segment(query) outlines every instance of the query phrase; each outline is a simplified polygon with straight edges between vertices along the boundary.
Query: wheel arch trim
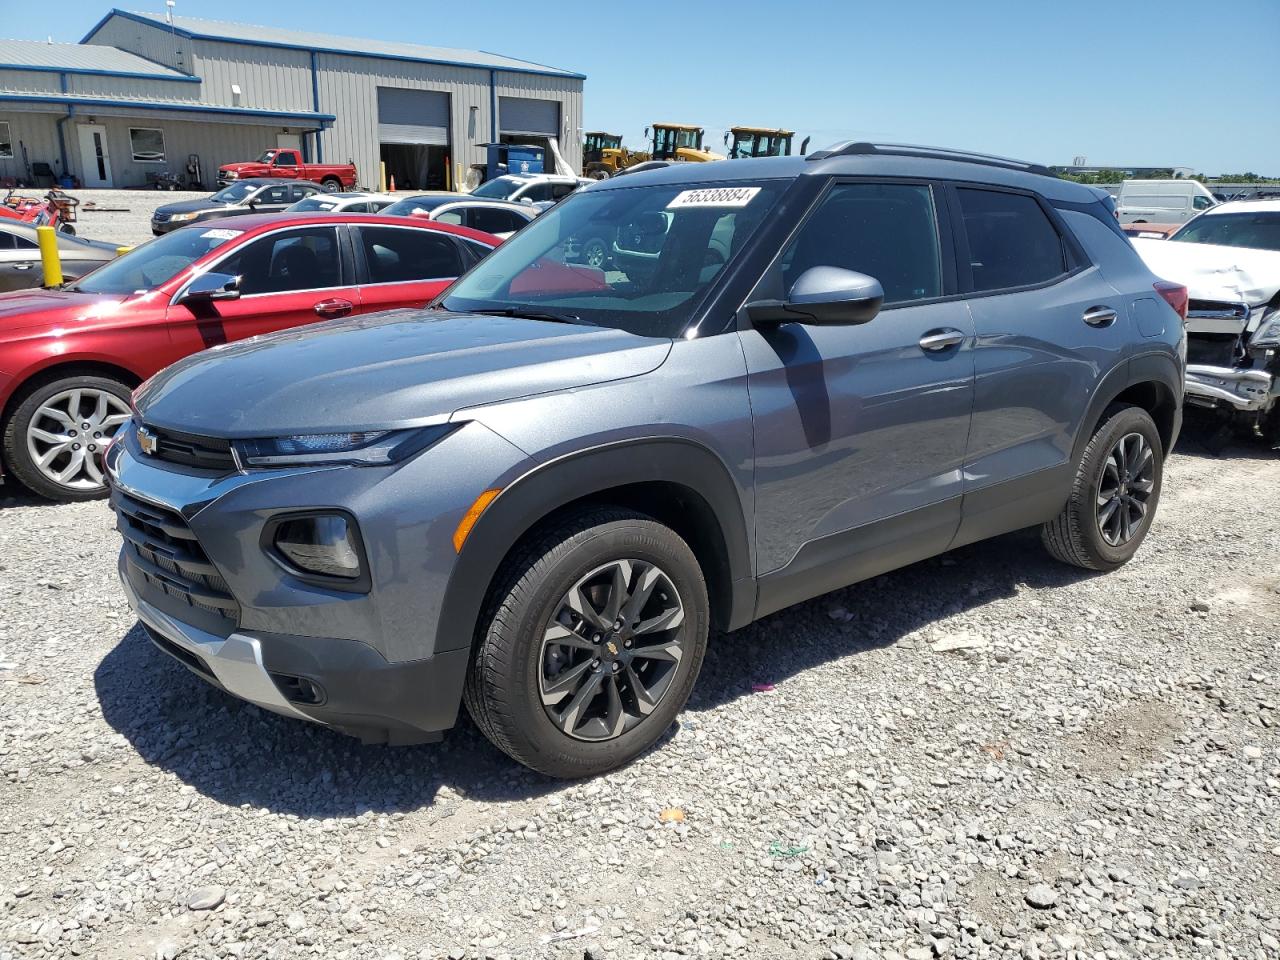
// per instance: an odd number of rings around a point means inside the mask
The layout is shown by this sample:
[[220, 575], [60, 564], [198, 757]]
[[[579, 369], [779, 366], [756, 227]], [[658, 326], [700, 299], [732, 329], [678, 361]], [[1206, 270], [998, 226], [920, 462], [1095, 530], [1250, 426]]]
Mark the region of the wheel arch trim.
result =
[[1131, 388], [1149, 384], [1168, 395], [1174, 409], [1174, 420], [1171, 440], [1176, 440], [1180, 419], [1183, 378], [1177, 361], [1171, 353], [1149, 352], [1132, 358], [1127, 362], [1116, 367], [1101, 381], [1091, 397], [1085, 416], [1080, 420], [1072, 452], [1072, 462], [1078, 462], [1109, 405]]
[[[732, 630], [750, 621], [755, 602], [755, 583], [751, 568], [750, 542], [740, 493], [723, 461], [707, 447], [692, 440], [675, 437], [650, 437], [617, 441], [581, 450], [541, 463], [505, 487], [480, 516], [459, 553], [447, 583], [440, 610], [435, 648], [439, 652], [471, 644], [490, 586], [513, 546], [547, 516], [576, 502], [600, 497], [610, 491], [661, 483], [685, 488], [703, 500], [716, 519], [726, 567], [723, 627]], [[458, 632], [444, 633], [452, 625]]]

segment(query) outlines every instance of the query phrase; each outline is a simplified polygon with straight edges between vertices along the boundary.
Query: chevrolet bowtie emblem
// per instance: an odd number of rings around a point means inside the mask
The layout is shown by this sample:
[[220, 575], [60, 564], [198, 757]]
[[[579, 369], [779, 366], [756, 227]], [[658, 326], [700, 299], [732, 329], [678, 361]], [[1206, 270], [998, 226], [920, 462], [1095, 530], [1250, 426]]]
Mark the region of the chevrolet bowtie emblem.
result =
[[611, 656], [618, 656], [618, 649], [615, 643], [612, 640], [607, 642], [606, 646]]
[[136, 434], [139, 445], [143, 453], [149, 455], [154, 455], [158, 448], [158, 437], [146, 427], [140, 427]]

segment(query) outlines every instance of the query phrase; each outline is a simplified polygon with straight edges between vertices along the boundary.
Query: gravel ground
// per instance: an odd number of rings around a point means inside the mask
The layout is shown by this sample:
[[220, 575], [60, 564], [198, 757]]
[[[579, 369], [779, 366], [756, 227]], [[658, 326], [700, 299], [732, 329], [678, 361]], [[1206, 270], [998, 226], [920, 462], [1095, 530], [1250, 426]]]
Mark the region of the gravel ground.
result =
[[1280, 470], [1273, 452], [1234, 446], [1215, 458], [1189, 442], [1169, 463], [1158, 521], [1135, 562], [1105, 577], [1056, 566], [1026, 533], [974, 546], [791, 609], [713, 644], [692, 703], [667, 741], [628, 768], [588, 783], [551, 783], [506, 761], [467, 724], [433, 747], [376, 748], [264, 712], [212, 690], [150, 646], [134, 623], [114, 578], [116, 539], [106, 507], [0, 500], [0, 958], [132, 958], [643, 958], [1213, 957], [1280, 957], [1280, 560]]
[[204, 192], [137, 190], [76, 190], [68, 192], [80, 200], [75, 228], [78, 236], [124, 245], [136, 245], [151, 239], [150, 218], [155, 209], [164, 204], [206, 197], [213, 191]]

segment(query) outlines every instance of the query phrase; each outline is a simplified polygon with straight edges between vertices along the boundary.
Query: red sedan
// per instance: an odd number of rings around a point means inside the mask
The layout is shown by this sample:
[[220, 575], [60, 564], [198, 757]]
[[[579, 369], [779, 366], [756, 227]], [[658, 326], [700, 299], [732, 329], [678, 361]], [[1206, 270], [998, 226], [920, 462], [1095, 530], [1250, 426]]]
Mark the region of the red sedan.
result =
[[130, 389], [162, 368], [194, 352], [226, 342], [327, 319], [424, 304], [501, 242], [497, 237], [461, 226], [372, 215], [321, 214], [312, 216], [249, 215], [226, 225], [192, 225], [147, 243], [63, 289], [0, 293], [0, 464], [34, 492], [59, 501], [86, 500], [106, 492], [100, 459], [112, 434], [128, 418]]

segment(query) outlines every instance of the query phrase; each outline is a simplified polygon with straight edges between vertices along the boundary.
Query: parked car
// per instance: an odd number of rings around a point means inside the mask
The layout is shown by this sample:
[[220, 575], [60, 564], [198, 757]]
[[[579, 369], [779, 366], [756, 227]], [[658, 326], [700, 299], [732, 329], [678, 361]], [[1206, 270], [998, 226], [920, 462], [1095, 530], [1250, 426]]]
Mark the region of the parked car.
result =
[[417, 216], [444, 223], [460, 224], [498, 236], [505, 239], [534, 219], [541, 211], [535, 205], [491, 200], [476, 200], [464, 195], [435, 193], [401, 198], [383, 211], [388, 215]]
[[1188, 350], [1186, 400], [1189, 405], [1215, 409], [1232, 425], [1243, 427], [1274, 444], [1280, 444], [1280, 290], [1280, 200], [1243, 200], [1220, 204], [1190, 221], [1168, 240], [1138, 239], [1133, 244], [1153, 272], [1187, 286], [1190, 300], [1187, 324]]
[[312, 194], [294, 203], [285, 210], [289, 213], [379, 213], [398, 200], [393, 194], [362, 192], [340, 193], [322, 193]]
[[[35, 226], [10, 220], [0, 219], [0, 292], [39, 287], [43, 282], [42, 263]], [[57, 233], [56, 237], [64, 280], [74, 280], [95, 269], [116, 256], [117, 245], [82, 238], [66, 233]]]
[[[343, 320], [226, 346], [174, 364], [136, 392], [134, 418], [106, 458], [124, 542], [118, 565], [128, 599], [155, 644], [207, 680], [266, 709], [385, 743], [430, 739], [454, 723], [460, 702], [499, 749], [551, 776], [586, 776], [621, 765], [652, 745], [682, 708], [697, 676], [711, 628], [730, 631], [793, 603], [976, 540], [1035, 525], [1055, 558], [1093, 570], [1111, 570], [1130, 559], [1148, 531], [1160, 496], [1163, 460], [1181, 425], [1184, 290], [1147, 270], [1096, 193], [1031, 165], [946, 151], [847, 144], [799, 157], [681, 165], [599, 182], [549, 210], [462, 277], [427, 309]], [[640, 277], [564, 262], [567, 240], [599, 221], [624, 236], [659, 228], [657, 263]], [[182, 443], [217, 453], [195, 470]], [[726, 261], [706, 254], [728, 236]]]
[[298, 151], [290, 149], [267, 149], [255, 161], [225, 164], [220, 167], [217, 174], [217, 182], [220, 187], [234, 182], [252, 178], [279, 178], [315, 182], [326, 192], [334, 193], [354, 188], [357, 183], [357, 173], [354, 164], [306, 164]]
[[219, 190], [207, 198], [177, 202], [161, 206], [154, 211], [151, 222], [152, 233], [157, 236], [193, 223], [270, 212], [281, 212], [298, 201], [317, 193], [319, 189], [314, 184], [275, 179], [252, 179], [242, 181]]
[[471, 191], [470, 196], [480, 199], [506, 200], [514, 202], [534, 202], [557, 201], [596, 181], [586, 178], [540, 173], [524, 174], [507, 174], [487, 181]]
[[[106, 493], [99, 460], [105, 447], [129, 413], [130, 390], [159, 369], [191, 353], [241, 339], [335, 317], [360, 316], [386, 309], [422, 305], [501, 242], [498, 238], [462, 227], [375, 216], [315, 214], [244, 217], [220, 226], [197, 225], [170, 233], [139, 247], [62, 289], [0, 294], [0, 465], [34, 493], [57, 500], [86, 500]], [[202, 466], [207, 451], [190, 445], [188, 465]], [[173, 435], [165, 443], [193, 442]], [[314, 398], [321, 407], [327, 402], [322, 391]]]
[[1118, 218], [1122, 224], [1151, 222], [1156, 223], [1181, 223], [1218, 203], [1212, 193], [1200, 182], [1191, 179], [1133, 180], [1122, 182], [1117, 201]]

